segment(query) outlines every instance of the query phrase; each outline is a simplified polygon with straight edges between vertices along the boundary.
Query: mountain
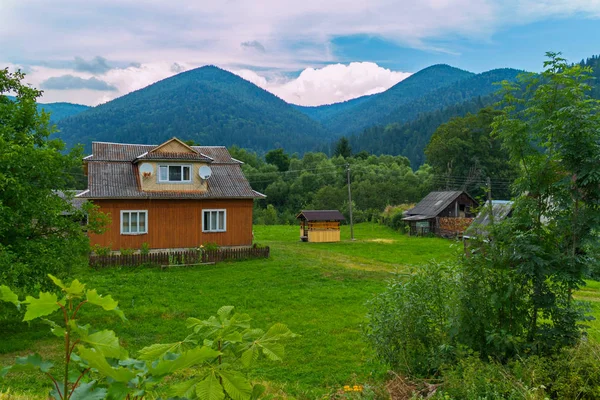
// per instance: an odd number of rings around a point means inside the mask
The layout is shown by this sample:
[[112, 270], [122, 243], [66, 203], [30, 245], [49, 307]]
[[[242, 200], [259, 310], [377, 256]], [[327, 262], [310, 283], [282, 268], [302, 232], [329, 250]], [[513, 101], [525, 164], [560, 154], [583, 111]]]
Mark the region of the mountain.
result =
[[386, 124], [368, 128], [350, 138], [350, 142], [354, 153], [364, 150], [376, 154], [382, 154], [403, 155], [409, 158], [413, 167], [417, 167], [425, 162], [424, 150], [436, 128], [451, 118], [477, 112], [481, 108], [494, 104], [498, 99], [492, 94], [499, 89], [493, 84], [503, 80], [514, 81], [521, 71], [513, 69], [496, 69], [470, 77], [443, 88], [432, 91], [410, 103], [398, 107], [391, 113], [381, 120]]
[[67, 117], [71, 116], [76, 115], [90, 108], [90, 107], [85, 105], [62, 102], [58, 102], [54, 103], [38, 103], [37, 107], [49, 113], [50, 113], [50, 122], [55, 123]]
[[298, 108], [308, 115], [320, 122], [324, 127], [338, 136], [358, 132], [367, 127], [383, 123], [395, 110], [404, 105], [410, 106], [414, 101], [431, 92], [471, 77], [473, 73], [446, 65], [434, 65], [418, 72], [403, 80], [384, 92], [337, 104], [314, 107]]
[[[89, 106], [64, 102], [58, 102], [54, 103], [38, 103], [37, 106], [38, 110], [43, 110], [50, 113], [50, 120], [52, 123], [56, 123], [60, 120], [66, 117], [70, 116], [75, 115], [90, 108]], [[13, 96], [6, 96], [14, 101], [15, 97]]]
[[283, 146], [288, 152], [302, 152], [315, 149], [322, 141], [332, 137], [321, 125], [274, 95], [233, 74], [213, 66], [207, 66], [181, 73], [106, 103], [59, 121], [60, 137], [70, 146], [77, 143], [84, 143], [89, 151], [91, 141], [104, 141], [147, 144], [160, 143], [174, 136], [187, 140], [193, 140], [202, 145], [234, 145], [260, 152]]

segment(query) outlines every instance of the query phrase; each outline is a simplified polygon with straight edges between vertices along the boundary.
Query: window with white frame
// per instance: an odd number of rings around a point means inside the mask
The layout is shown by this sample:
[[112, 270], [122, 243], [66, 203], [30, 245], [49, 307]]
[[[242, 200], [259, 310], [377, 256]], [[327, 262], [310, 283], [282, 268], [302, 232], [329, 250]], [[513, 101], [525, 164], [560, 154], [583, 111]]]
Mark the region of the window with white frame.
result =
[[219, 210], [203, 210], [203, 232], [222, 232], [226, 231], [226, 210], [223, 209]]
[[121, 211], [121, 234], [143, 234], [147, 233], [147, 210], [133, 210], [131, 211]]
[[192, 173], [192, 169], [191, 165], [159, 165], [159, 176], [158, 178], [159, 182], [172, 183], [191, 182]]

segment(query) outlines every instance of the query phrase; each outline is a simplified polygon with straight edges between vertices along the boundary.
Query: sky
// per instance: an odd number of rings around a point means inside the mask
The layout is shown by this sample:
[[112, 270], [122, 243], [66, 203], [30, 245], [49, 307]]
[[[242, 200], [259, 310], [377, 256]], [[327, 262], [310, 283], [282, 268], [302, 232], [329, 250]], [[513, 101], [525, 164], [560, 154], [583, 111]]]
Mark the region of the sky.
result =
[[600, 52], [600, 0], [419, 0], [411, 1], [377, 0], [170, 0], [52, 0], [0, 0], [0, 68], [20, 69], [27, 74], [26, 82], [44, 91], [41, 102], [68, 102], [91, 105], [101, 104], [181, 72], [205, 65], [216, 65], [250, 81], [291, 103], [305, 105], [328, 104], [383, 91], [427, 66], [443, 63], [474, 72], [506, 67], [535, 71], [541, 71], [546, 51], [559, 51], [570, 61], [575, 62]]

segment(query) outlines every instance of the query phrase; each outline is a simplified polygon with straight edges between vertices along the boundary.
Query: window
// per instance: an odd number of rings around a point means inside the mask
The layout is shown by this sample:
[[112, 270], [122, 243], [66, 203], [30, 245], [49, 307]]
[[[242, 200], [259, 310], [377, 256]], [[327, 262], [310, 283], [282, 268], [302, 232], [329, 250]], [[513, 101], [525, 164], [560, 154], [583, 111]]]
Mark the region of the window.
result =
[[222, 232], [226, 231], [226, 210], [203, 210], [203, 232]]
[[191, 182], [191, 165], [159, 165], [159, 182]]
[[133, 235], [138, 234], [147, 234], [147, 211], [143, 211], [121, 211], [121, 234], [129, 234]]

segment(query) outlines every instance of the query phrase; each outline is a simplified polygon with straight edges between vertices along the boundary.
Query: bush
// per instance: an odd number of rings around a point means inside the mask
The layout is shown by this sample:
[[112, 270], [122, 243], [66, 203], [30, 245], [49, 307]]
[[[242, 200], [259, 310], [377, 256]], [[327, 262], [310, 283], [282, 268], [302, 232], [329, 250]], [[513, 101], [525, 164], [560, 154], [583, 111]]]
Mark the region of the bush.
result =
[[140, 249], [140, 254], [144, 255], [148, 255], [150, 252], [150, 246], [147, 242], [143, 242]]
[[95, 255], [102, 256], [110, 255], [111, 253], [111, 248], [108, 246], [102, 246], [98, 244], [96, 244], [92, 247], [92, 251], [93, 251]]
[[368, 303], [369, 310], [366, 336], [380, 358], [392, 367], [413, 376], [430, 376], [438, 371], [442, 364], [453, 357], [454, 349], [452, 333], [452, 324], [456, 320], [458, 283], [456, 268], [452, 265], [431, 263], [421, 268], [407, 278], [397, 278], [388, 286], [387, 290]]
[[135, 253], [135, 249], [120, 248], [120, 255], [126, 256], [133, 255]]

